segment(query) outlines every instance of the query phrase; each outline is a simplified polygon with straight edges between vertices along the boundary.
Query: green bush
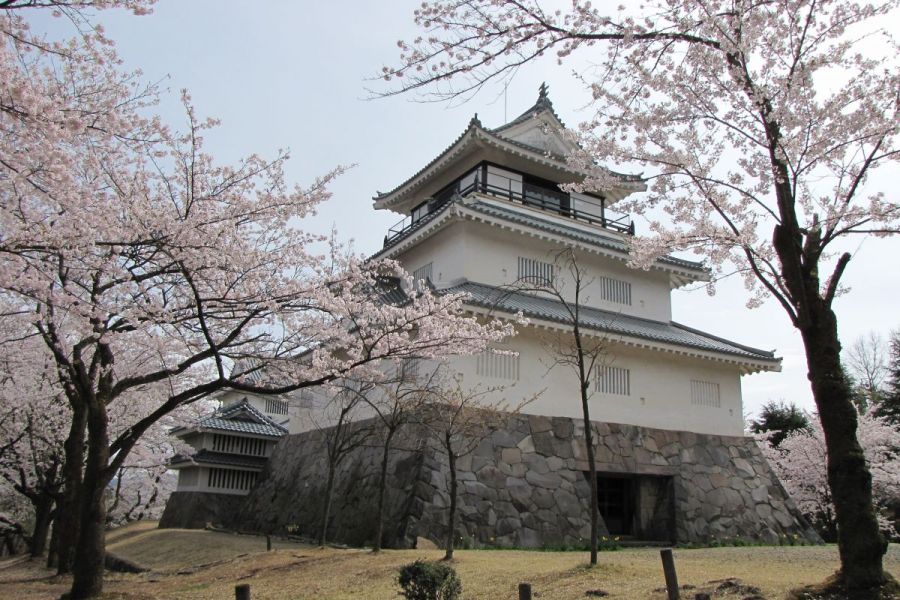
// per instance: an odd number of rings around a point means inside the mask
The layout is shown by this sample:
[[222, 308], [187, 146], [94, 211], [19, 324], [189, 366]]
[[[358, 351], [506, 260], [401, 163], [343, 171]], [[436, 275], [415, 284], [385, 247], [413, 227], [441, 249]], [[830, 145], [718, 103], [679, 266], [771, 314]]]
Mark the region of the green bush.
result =
[[408, 600], [457, 600], [461, 595], [462, 587], [460, 579], [453, 568], [447, 565], [438, 563], [430, 563], [418, 560], [410, 564], [403, 566], [400, 570], [398, 582], [402, 589], [401, 595]]

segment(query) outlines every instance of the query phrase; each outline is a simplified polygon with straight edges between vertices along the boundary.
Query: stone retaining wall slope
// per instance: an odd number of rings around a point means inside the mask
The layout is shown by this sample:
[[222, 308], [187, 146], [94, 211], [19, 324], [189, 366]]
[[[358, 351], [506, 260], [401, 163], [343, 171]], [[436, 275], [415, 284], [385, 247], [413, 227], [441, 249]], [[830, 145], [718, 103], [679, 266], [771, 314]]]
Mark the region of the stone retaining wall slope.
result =
[[[624, 477], [638, 501], [633, 510], [633, 532], [637, 538], [684, 544], [726, 543], [738, 539], [775, 543], [789, 535], [811, 543], [821, 541], [790, 500], [751, 438], [708, 435], [595, 422], [597, 470], [611, 480]], [[503, 427], [491, 431], [471, 454], [458, 460], [459, 498], [458, 539], [464, 544], [506, 547], [583, 546], [589, 537], [589, 489], [582, 422], [576, 419], [512, 414]], [[247, 496], [229, 525], [234, 528], [272, 533], [296, 532], [314, 537], [318, 533], [327, 471], [321, 431], [285, 436], [276, 447], [258, 486]], [[420, 536], [441, 544], [446, 536], [449, 474], [445, 456], [421, 428], [407, 427], [401, 434], [389, 466], [385, 547], [413, 547]], [[381, 447], [376, 443], [356, 449], [339, 467], [328, 539], [353, 545], [372, 543]], [[601, 535], [609, 535], [605, 524], [601, 522]]]

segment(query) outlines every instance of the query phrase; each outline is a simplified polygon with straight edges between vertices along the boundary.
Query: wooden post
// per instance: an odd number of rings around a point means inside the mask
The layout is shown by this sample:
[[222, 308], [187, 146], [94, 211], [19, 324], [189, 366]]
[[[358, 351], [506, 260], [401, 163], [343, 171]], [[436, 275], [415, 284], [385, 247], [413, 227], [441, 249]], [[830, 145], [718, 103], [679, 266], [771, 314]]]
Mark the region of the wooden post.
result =
[[271, 537], [270, 535], [266, 535], [266, 549], [269, 553], [272, 549], [272, 542]]
[[527, 583], [519, 583], [518, 590], [518, 596], [519, 600], [532, 600], [532, 591], [531, 584]]
[[680, 595], [672, 549], [668, 548], [660, 550], [667, 590], [668, 600], [680, 600]]
[[250, 584], [240, 584], [235, 587], [235, 600], [251, 600]]

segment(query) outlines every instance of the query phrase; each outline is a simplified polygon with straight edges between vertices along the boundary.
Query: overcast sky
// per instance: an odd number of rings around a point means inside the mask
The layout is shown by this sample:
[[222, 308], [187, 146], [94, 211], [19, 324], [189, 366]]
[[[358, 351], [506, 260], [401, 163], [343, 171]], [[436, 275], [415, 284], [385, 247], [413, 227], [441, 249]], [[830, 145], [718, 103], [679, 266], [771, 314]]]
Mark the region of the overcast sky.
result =
[[[138, 18], [123, 12], [106, 12], [100, 17], [129, 68], [141, 68], [148, 80], [160, 80], [168, 90], [160, 111], [176, 127], [184, 123], [177, 91], [188, 88], [200, 115], [221, 118], [223, 126], [207, 136], [207, 149], [224, 162], [252, 152], [272, 156], [278, 148], [290, 148], [292, 156], [286, 171], [290, 180], [303, 184], [339, 165], [357, 165], [333, 185], [334, 197], [310, 226], [326, 232], [333, 224], [343, 240], [353, 239], [357, 252], [369, 254], [380, 248], [385, 231], [401, 216], [373, 209], [371, 199], [377, 190], [390, 190], [436, 156], [462, 133], [475, 112], [487, 127], [496, 127], [533, 105], [540, 82], [547, 81], [557, 114], [572, 127], [588, 115], [581, 111], [589, 98], [567, 69], [548, 60], [521, 70], [504, 94], [492, 89], [459, 106], [416, 102], [405, 96], [368, 101], [366, 88], [384, 89], [378, 81], [366, 81], [384, 65], [397, 61], [397, 40], [416, 36], [411, 14], [419, 2], [407, 0], [372, 2], [343, 0], [315, 1], [274, 0], [247, 2], [216, 0], [161, 0], [152, 15]], [[783, 358], [783, 372], [751, 375], [743, 378], [745, 412], [755, 412], [765, 401], [784, 399], [813, 410], [801, 342], [781, 308], [774, 303], [749, 311], [741, 281], [720, 282], [716, 296], [710, 298], [704, 289], [673, 292], [673, 320], [744, 344], [775, 351]], [[897, 304], [900, 299], [900, 239], [892, 240], [859, 239], [845, 281], [852, 290], [835, 303], [844, 345], [872, 330], [885, 333], [900, 326]], [[878, 178], [897, 202], [898, 168]], [[46, 13], [34, 19], [36, 28], [60, 28]]]

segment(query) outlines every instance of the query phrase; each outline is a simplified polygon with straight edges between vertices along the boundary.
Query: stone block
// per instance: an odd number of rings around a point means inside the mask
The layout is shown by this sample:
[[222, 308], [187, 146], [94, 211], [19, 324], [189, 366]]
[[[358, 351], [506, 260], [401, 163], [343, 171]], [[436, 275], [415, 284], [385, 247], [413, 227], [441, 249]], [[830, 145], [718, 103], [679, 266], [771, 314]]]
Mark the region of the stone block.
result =
[[532, 437], [536, 453], [546, 456], [552, 456], [555, 454], [554, 443], [554, 438], [551, 432], [548, 431], [533, 433]]
[[520, 449], [514, 446], [505, 448], [501, 452], [501, 461], [508, 464], [515, 464], [521, 462], [522, 458], [522, 454]]
[[534, 415], [528, 415], [528, 419], [532, 435], [538, 433], [551, 432], [553, 428], [550, 417]]
[[752, 477], [755, 476], [755, 472], [752, 466], [746, 459], [742, 458], [734, 458], [733, 463], [739, 474]]
[[523, 463], [526, 466], [528, 471], [535, 471], [541, 473], [546, 473], [550, 471], [546, 461], [546, 457], [536, 453], [523, 454]]
[[533, 485], [549, 489], [556, 489], [562, 484], [563, 480], [557, 473], [549, 473], [543, 474], [532, 471], [526, 472], [526, 480]]
[[[617, 461], [617, 455], [612, 452], [607, 446], [602, 445], [595, 449], [595, 461], [601, 463], [611, 463]], [[587, 458], [585, 455], [585, 459]]]
[[704, 474], [698, 474], [693, 477], [692, 481], [694, 485], [704, 492], [710, 492], [713, 488], [713, 487], [708, 476]]
[[781, 510], [773, 510], [773, 516], [783, 528], [788, 528], [796, 526], [796, 522], [794, 518], [786, 512]]
[[557, 505], [552, 492], [543, 488], [533, 488], [532, 499], [534, 505], [540, 509], [549, 509]]
[[669, 466], [669, 461], [665, 458], [658, 454], [654, 454], [651, 460], [651, 464], [655, 466]]
[[531, 487], [526, 485], [518, 485], [507, 488], [514, 506], [521, 512], [525, 512], [530, 510], [532, 506], [532, 498]]
[[714, 464], [720, 467], [727, 467], [731, 462], [732, 458], [727, 448], [720, 446], [716, 446], [709, 449], [709, 453]]
[[714, 488], [720, 488], [729, 485], [729, 478], [721, 473], [711, 473], [709, 476], [710, 481]]
[[489, 438], [495, 448], [516, 448], [517, 444], [520, 440], [519, 440], [506, 430], [501, 429], [494, 432], [492, 434]]
[[568, 418], [558, 418], [558, 417], [551, 420], [554, 436], [561, 439], [571, 439], [574, 433], [574, 424], [572, 420]]
[[504, 518], [518, 518], [520, 512], [511, 502], [505, 501], [499, 501], [494, 504], [494, 510], [498, 516], [498, 520]]
[[474, 481], [466, 481], [462, 483], [461, 489], [466, 493], [482, 498], [486, 498], [488, 489], [486, 485], [480, 482]]
[[660, 451], [663, 457], [670, 459], [679, 456], [681, 449], [681, 445], [677, 443], [670, 443], [661, 447]]
[[542, 537], [540, 532], [528, 527], [525, 527], [518, 531], [518, 545], [525, 548], [537, 548], [542, 546]]
[[496, 467], [489, 465], [483, 467], [476, 473], [478, 480], [488, 486], [496, 489], [505, 486], [507, 477]]
[[534, 453], [535, 449], [532, 436], [531, 435], [527, 435], [518, 442], [517, 447], [524, 453]]
[[564, 459], [568, 459], [574, 456], [570, 439], [554, 438], [553, 441], [554, 456]]
[[[548, 467], [550, 472], [556, 472], [561, 470], [565, 468], [565, 460], [557, 456], [551, 456], [546, 459], [546, 463]], [[572, 446], [568, 446], [570, 450]]]
[[499, 518], [496, 524], [496, 531], [499, 536], [504, 536], [515, 533], [521, 529], [522, 525], [521, 519], [514, 517]]
[[586, 510], [581, 502], [575, 495], [563, 490], [557, 490], [554, 494], [557, 506], [559, 507], [561, 514], [571, 518], [581, 518]]
[[472, 470], [472, 454], [468, 454], [457, 458], [456, 464], [457, 470], [461, 472], [468, 471]]

